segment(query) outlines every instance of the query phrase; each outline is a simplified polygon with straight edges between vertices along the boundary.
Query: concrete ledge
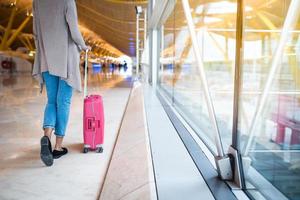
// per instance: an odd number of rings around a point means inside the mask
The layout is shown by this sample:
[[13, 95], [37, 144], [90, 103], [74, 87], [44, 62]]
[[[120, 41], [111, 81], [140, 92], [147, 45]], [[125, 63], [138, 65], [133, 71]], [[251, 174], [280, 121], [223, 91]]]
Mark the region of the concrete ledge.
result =
[[132, 90], [127, 107], [125, 111], [112, 157], [100, 195], [100, 200], [113, 200], [117, 199], [128, 200], [141, 199], [145, 200], [156, 199], [156, 194], [154, 177], [153, 172], [151, 155], [150, 151], [148, 135], [144, 109], [143, 95], [142, 86], [136, 81]]

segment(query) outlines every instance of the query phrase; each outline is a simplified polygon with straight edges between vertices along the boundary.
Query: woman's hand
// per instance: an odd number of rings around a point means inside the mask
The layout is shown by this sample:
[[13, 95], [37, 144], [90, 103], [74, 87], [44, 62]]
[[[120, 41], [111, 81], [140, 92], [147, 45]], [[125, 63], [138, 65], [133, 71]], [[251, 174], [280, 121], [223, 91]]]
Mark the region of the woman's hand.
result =
[[82, 50], [87, 51], [87, 50], [90, 51], [91, 50], [91, 46], [85, 45], [87, 46], [82, 47]]
[[92, 47], [91, 49], [91, 46], [87, 46], [87, 49], [85, 49], [91, 51]]

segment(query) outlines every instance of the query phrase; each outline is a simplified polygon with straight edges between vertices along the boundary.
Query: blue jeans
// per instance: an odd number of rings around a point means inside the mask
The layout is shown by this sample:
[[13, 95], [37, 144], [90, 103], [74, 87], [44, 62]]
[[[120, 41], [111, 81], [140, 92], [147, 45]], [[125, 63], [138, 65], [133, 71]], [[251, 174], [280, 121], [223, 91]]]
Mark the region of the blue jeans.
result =
[[48, 100], [45, 108], [43, 128], [53, 128], [55, 131], [55, 135], [59, 137], [64, 137], [65, 135], [67, 125], [69, 117], [70, 107], [72, 94], [73, 92], [72, 87], [68, 85], [65, 81], [60, 79], [60, 77], [52, 75], [47, 71], [42, 73], [43, 78], [46, 86]]

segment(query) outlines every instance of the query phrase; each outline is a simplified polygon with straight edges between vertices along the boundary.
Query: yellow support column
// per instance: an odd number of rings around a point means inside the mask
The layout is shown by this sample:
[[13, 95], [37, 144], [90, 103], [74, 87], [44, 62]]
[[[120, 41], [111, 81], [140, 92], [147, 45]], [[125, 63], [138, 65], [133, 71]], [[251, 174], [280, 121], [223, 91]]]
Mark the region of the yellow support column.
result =
[[20, 0], [16, 0], [15, 4], [13, 4], [13, 6], [12, 11], [10, 16], [9, 21], [5, 30], [4, 35], [1, 42], [0, 49], [1, 50], [6, 50], [8, 46], [6, 43], [7, 43], [7, 40], [11, 32], [12, 27], [14, 19], [15, 19], [17, 9], [16, 6], [19, 1]]
[[20, 36], [18, 36], [18, 38], [25, 47], [30, 50], [30, 47], [29, 47], [27, 42]]
[[33, 51], [35, 49], [32, 42], [31, 42], [29, 37], [25, 37], [26, 42], [27, 41], [31, 51]]
[[18, 28], [9, 39], [6, 44], [6, 47], [8, 47], [14, 42], [17, 37], [25, 27], [31, 18], [30, 14], [29, 16], [26, 17], [26, 18]]

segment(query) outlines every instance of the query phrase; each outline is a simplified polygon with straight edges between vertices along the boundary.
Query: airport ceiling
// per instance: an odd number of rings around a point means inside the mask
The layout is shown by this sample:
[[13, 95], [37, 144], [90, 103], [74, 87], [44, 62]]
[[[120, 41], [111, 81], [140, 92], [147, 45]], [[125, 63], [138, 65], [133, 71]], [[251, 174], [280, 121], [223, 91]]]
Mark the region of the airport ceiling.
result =
[[[116, 55], [125, 54], [131, 56], [135, 56], [135, 47], [136, 21], [135, 6], [138, 5], [145, 7], [147, 6], [147, 0], [76, 0], [80, 27], [83, 32], [85, 39], [88, 40], [91, 45], [96, 45], [108, 50]], [[18, 11], [12, 28], [16, 30], [24, 20], [26, 18], [26, 14], [31, 12], [32, 0], [17, 0]], [[11, 9], [10, 4], [15, 2], [15, 0], [0, 0], [0, 29], [6, 27], [10, 17]], [[23, 30], [24, 34], [32, 34], [32, 21], [30, 21]]]
[[[76, 0], [78, 12], [80, 27], [83, 32], [85, 38], [90, 44], [94, 45], [98, 48], [101, 55], [107, 55], [107, 52], [113, 53], [114, 57], [123, 53], [131, 56], [135, 56], [135, 30], [136, 24], [135, 5], [147, 6], [147, 0]], [[253, 0], [247, 0], [247, 6], [249, 6], [249, 12], [246, 12], [245, 19], [247, 28], [267, 30], [281, 29], [286, 13], [287, 7], [282, 5], [289, 5], [289, 0], [268, 0], [263, 1]], [[11, 10], [10, 3], [17, 1], [17, 5], [18, 9], [16, 18], [13, 25], [13, 29], [17, 29], [26, 17], [26, 13], [31, 13], [31, 8], [32, 0], [0, 0], [0, 31], [6, 27], [9, 19]], [[222, 12], [211, 14], [206, 11], [205, 15], [199, 13], [198, 15], [194, 9], [193, 16], [199, 19], [203, 17], [212, 18], [220, 18], [222, 20], [204, 25], [214, 28], [214, 27], [235, 28], [236, 17], [234, 12]], [[235, 3], [237, 0], [229, 0], [225, 1], [215, 0], [189, 0], [192, 8], [201, 5], [207, 5], [206, 9], [211, 7], [214, 2], [230, 2]], [[178, 3], [179, 7], [175, 10], [177, 19], [182, 17], [182, 20], [176, 20], [176, 26], [179, 27], [186, 23], [181, 6]], [[30, 21], [23, 30], [23, 35], [32, 34], [32, 22]], [[257, 39], [263, 33], [254, 33], [252, 34], [247, 34], [247, 40]], [[232, 38], [235, 37], [235, 32], [228, 33], [219, 31], [218, 34], [222, 34]], [[198, 27], [204, 26], [201, 22], [202, 20], [198, 20]], [[22, 43], [27, 43], [23, 39]], [[170, 26], [173, 26], [171, 20]], [[167, 21], [166, 26], [169, 26]]]
[[93, 31], [99, 35], [105, 40], [121, 51], [128, 55], [133, 56], [135, 55], [135, 49], [136, 27], [136, 17], [135, 6], [138, 4], [143, 5], [145, 8], [147, 5], [147, 1], [137, 0], [133, 1], [119, 0], [77, 0], [77, 6], [79, 14], [79, 18], [81, 25]]

